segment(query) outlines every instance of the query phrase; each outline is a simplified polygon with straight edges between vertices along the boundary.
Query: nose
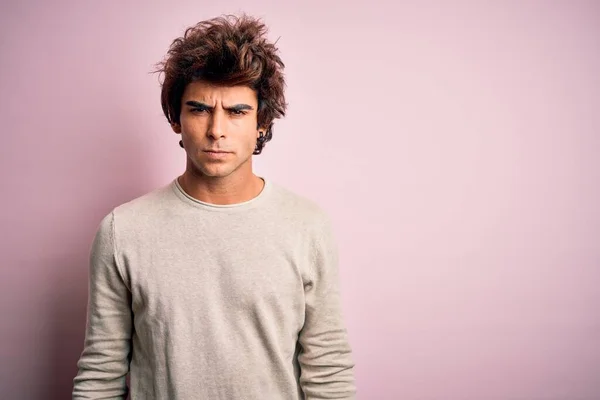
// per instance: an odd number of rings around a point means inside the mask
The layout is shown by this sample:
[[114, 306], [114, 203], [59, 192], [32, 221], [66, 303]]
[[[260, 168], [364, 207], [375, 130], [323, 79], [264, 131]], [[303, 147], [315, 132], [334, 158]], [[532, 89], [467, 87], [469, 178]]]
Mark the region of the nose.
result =
[[225, 117], [221, 111], [222, 110], [215, 110], [211, 115], [207, 135], [213, 139], [217, 140], [224, 137], [224, 132], [223, 128], [225, 121]]

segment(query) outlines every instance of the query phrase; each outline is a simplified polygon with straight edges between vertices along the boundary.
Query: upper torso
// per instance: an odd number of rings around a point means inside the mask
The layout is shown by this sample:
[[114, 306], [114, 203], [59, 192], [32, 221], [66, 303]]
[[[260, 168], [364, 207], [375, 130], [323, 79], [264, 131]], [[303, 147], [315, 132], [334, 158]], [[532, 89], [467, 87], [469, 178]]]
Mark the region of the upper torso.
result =
[[314, 205], [270, 183], [260, 197], [239, 207], [213, 206], [193, 200], [175, 182], [169, 186], [116, 209], [114, 215], [116, 257], [123, 270], [124, 279], [130, 290], [134, 329], [131, 368], [131, 399], [300, 399], [296, 356], [298, 335], [304, 323], [304, 286], [310, 278], [307, 273], [312, 257], [310, 244], [311, 224], [318, 215]]

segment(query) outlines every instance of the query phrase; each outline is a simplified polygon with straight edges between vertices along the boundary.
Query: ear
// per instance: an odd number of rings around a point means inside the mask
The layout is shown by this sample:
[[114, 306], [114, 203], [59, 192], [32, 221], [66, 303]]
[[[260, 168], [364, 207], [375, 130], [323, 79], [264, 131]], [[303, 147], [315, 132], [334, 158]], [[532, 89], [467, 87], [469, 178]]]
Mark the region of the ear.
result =
[[171, 127], [174, 132], [178, 134], [182, 133], [181, 132], [181, 125], [177, 123], [171, 123]]

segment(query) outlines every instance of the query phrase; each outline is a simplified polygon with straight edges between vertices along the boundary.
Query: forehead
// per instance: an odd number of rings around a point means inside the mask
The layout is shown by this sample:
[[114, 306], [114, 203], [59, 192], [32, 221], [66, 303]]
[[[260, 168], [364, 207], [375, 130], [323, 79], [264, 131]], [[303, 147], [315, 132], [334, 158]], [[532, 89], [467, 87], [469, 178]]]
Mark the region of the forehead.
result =
[[210, 83], [205, 81], [200, 80], [189, 83], [184, 90], [182, 103], [193, 100], [209, 104], [210, 105], [221, 104], [230, 105], [242, 103], [252, 105], [256, 105], [258, 101], [256, 91], [246, 86], [227, 86]]

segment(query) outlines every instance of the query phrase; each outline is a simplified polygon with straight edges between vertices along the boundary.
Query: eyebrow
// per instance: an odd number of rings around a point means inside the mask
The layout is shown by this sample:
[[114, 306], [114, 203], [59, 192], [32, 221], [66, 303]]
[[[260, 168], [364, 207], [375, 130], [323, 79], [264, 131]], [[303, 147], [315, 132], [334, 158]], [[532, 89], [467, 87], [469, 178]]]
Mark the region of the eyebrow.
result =
[[[226, 110], [231, 111], [252, 110], [254, 109], [251, 105], [240, 103], [242, 104], [236, 104], [232, 106], [228, 107], [224, 107], [225, 109]], [[193, 107], [205, 109], [209, 110], [213, 110], [215, 108], [212, 106], [210, 106], [204, 103], [192, 100], [190, 100], [185, 103], [185, 104]]]

